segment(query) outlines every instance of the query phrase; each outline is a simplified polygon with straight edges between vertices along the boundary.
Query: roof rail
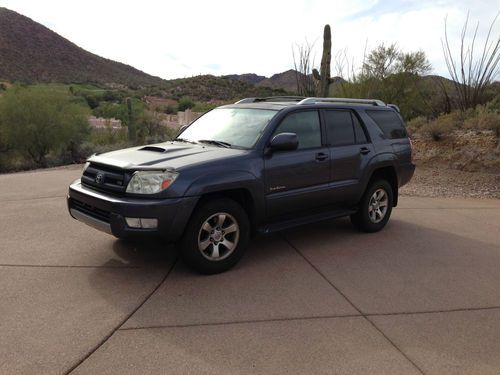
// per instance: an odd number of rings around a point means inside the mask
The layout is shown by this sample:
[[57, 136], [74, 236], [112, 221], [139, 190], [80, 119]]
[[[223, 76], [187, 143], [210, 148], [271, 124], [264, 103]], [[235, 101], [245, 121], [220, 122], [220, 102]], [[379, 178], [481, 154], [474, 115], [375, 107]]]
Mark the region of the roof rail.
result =
[[400, 113], [400, 109], [399, 106], [398, 106], [395, 104], [387, 104], [388, 107], [392, 108], [398, 112], [399, 113]]
[[236, 102], [235, 104], [251, 103], [262, 102], [299, 102], [307, 98], [300, 96], [273, 96], [271, 97], [251, 97], [242, 99]]
[[376, 99], [365, 99], [343, 98], [330, 98], [308, 97], [310, 98], [305, 98], [296, 104], [301, 105], [320, 103], [344, 103], [363, 104], [367, 104], [377, 106], [387, 106], [383, 101]]

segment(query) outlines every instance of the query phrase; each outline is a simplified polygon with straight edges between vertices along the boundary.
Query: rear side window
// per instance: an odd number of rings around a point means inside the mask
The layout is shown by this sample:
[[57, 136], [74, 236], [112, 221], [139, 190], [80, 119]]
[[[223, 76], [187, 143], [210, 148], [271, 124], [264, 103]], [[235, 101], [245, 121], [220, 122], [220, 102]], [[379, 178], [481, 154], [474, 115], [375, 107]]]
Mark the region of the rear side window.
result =
[[332, 146], [338, 146], [354, 144], [355, 140], [353, 125], [350, 111], [334, 110], [326, 110], [325, 113], [325, 121], [326, 125], [327, 133], [328, 144]]
[[319, 117], [319, 113], [316, 111], [305, 111], [303, 112], [296, 112], [289, 115], [282, 121], [274, 133], [274, 135], [286, 132], [296, 133], [299, 141], [298, 149], [303, 149], [319, 147], [321, 146], [321, 131]]
[[331, 146], [337, 146], [367, 143], [367, 138], [362, 126], [356, 116], [351, 111], [341, 110], [327, 110], [325, 113], [325, 120], [327, 131], [328, 144]]
[[407, 133], [401, 120], [399, 116], [395, 112], [391, 111], [375, 111], [367, 110], [366, 112], [382, 131], [387, 138], [392, 139], [403, 138], [407, 137]]

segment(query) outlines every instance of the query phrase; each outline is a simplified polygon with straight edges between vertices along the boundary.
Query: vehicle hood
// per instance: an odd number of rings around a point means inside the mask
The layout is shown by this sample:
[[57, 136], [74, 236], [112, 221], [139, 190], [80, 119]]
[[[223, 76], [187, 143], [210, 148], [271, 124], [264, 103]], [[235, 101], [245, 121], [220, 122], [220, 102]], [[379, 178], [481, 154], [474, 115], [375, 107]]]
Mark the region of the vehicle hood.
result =
[[136, 147], [114, 151], [92, 156], [87, 160], [91, 162], [117, 167], [123, 169], [145, 170], [150, 169], [171, 169], [180, 170], [185, 167], [204, 163], [219, 159], [230, 158], [234, 156], [238, 156], [250, 152], [247, 150], [243, 150], [219, 147], [209, 145], [193, 144], [174, 142], [167, 142], [158, 144]]

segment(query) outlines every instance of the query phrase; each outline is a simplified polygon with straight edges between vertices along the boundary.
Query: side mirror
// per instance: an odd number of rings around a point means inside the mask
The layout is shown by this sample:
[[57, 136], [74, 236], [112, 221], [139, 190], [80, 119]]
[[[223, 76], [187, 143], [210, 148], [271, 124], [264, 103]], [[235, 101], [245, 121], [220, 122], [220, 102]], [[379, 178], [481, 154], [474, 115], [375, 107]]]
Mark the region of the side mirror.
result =
[[177, 132], [176, 136], [180, 135], [189, 125], [184, 125], [180, 127]]
[[270, 143], [270, 149], [278, 151], [289, 151], [298, 149], [299, 141], [297, 135], [294, 133], [279, 133], [273, 137]]

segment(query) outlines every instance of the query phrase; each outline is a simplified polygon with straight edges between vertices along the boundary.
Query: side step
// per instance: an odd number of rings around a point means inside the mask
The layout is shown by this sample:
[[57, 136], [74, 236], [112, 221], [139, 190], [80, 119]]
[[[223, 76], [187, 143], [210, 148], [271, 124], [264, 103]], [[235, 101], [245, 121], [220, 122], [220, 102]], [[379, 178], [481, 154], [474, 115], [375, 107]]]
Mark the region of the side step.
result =
[[268, 234], [299, 226], [316, 222], [347, 216], [354, 214], [357, 210], [349, 209], [340, 209], [338, 210], [330, 211], [309, 215], [268, 224], [258, 228], [257, 232], [261, 234]]

